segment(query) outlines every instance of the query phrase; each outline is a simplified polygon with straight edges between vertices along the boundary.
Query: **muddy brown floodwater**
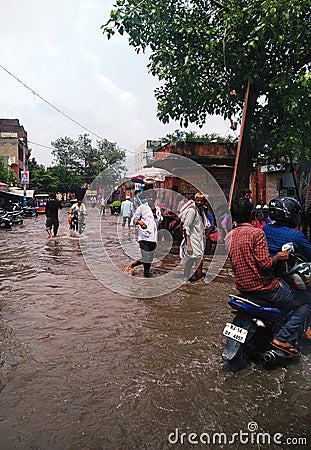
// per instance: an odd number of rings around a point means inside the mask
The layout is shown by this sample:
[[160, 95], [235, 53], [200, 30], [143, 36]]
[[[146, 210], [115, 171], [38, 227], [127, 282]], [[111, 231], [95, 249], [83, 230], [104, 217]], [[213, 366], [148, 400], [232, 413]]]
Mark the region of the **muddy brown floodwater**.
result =
[[[229, 264], [225, 265], [216, 279], [208, 285], [201, 282], [182, 286], [169, 294], [153, 298], [126, 297], [111, 291], [96, 279], [85, 263], [78, 239], [69, 237], [66, 220], [67, 211], [62, 209], [59, 237], [47, 240], [43, 216], [26, 220], [11, 231], [1, 230], [0, 245], [1, 316], [0, 321], [1, 354], [0, 365], [1, 385], [0, 450], [22, 449], [63, 450], [201, 448], [248, 449], [311, 449], [310, 426], [310, 354], [307, 349], [297, 365], [270, 370], [252, 364], [240, 373], [230, 373], [225, 369], [221, 356], [224, 341], [222, 329], [231, 316], [227, 303], [228, 293], [235, 290]], [[115, 231], [118, 218], [109, 214], [103, 220], [103, 227], [110, 231], [109, 244], [115, 250], [115, 263], [121, 268], [130, 260], [119, 248]], [[95, 210], [89, 212], [88, 223], [97, 220], [99, 212]], [[160, 261], [154, 269], [160, 273], [169, 267]], [[258, 433], [266, 433], [258, 445], [255, 440]], [[216, 439], [214, 444], [206, 445], [208, 437]], [[205, 258], [206, 267], [210, 257]], [[300, 438], [308, 438], [307, 443]]]

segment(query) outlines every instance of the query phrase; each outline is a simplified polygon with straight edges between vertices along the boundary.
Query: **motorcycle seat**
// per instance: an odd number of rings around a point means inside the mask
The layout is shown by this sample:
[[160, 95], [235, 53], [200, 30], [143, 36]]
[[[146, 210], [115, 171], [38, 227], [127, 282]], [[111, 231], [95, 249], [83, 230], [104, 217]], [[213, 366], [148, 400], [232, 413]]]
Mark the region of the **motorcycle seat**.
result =
[[[245, 294], [241, 293], [237, 296], [232, 296], [233, 297], [244, 300], [248, 303], [258, 306], [264, 306], [271, 307], [271, 303], [264, 299], [259, 298], [248, 294]], [[230, 297], [231, 297], [231, 295], [229, 295]]]
[[238, 309], [236, 308], [242, 309], [250, 315], [255, 316], [267, 318], [273, 320], [277, 320], [282, 318], [285, 313], [279, 309], [272, 306], [268, 302], [264, 301], [265, 305], [260, 304], [262, 299], [253, 298], [245, 297], [246, 296], [229, 295], [230, 299], [228, 303], [234, 309]]

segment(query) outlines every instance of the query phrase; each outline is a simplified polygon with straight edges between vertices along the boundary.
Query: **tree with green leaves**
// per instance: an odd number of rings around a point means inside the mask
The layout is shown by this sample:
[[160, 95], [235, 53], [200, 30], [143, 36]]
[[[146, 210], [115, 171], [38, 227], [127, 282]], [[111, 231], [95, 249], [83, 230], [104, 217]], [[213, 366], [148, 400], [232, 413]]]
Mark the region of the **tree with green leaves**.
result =
[[83, 181], [79, 174], [69, 169], [62, 166], [57, 166], [46, 169], [44, 166], [40, 166], [37, 168], [32, 170], [30, 180], [30, 188], [35, 190], [38, 193], [49, 193], [56, 192], [61, 193], [76, 192], [81, 191], [83, 185]]
[[247, 87], [248, 99], [247, 119], [244, 125], [243, 166], [240, 172], [241, 183], [246, 185], [251, 168], [252, 160], [261, 154], [267, 162], [280, 161], [294, 155], [298, 160], [309, 159], [310, 151], [311, 98], [310, 94], [311, 82], [310, 68], [311, 64], [311, 15], [310, 0], [156, 0], [117, 0], [109, 19], [102, 28], [108, 39], [116, 32], [128, 35], [129, 43], [137, 51], [150, 51], [148, 67], [151, 73], [159, 79], [160, 84], [155, 93], [158, 104], [158, 118], [166, 124], [170, 119], [179, 120], [182, 127], [192, 123], [202, 125], [208, 120], [208, 115], [219, 114], [233, 123], [241, 120]]
[[80, 157], [79, 152], [78, 145], [76, 141], [66, 135], [65, 137], [61, 137], [56, 140], [51, 142], [51, 144], [54, 148], [51, 153], [54, 157], [54, 163], [57, 165], [63, 166], [69, 169], [80, 171], [83, 166], [83, 162]]
[[65, 193], [72, 192], [72, 193], [81, 191], [83, 185], [83, 181], [80, 175], [73, 171], [63, 166], [55, 166], [47, 169], [48, 174], [54, 179], [57, 180], [56, 185], [55, 191], [61, 193]]
[[29, 181], [30, 183], [29, 185], [30, 189], [34, 189], [38, 193], [46, 193], [57, 192], [58, 179], [44, 167], [40, 165], [40, 167], [32, 171], [32, 175]]
[[226, 136], [228, 137], [223, 137], [216, 133], [200, 135], [195, 131], [176, 130], [172, 133], [168, 133], [164, 138], [160, 138], [161, 143], [180, 142], [206, 142], [237, 143], [237, 138], [230, 135]]
[[6, 165], [4, 162], [4, 159], [1, 155], [0, 158], [0, 182], [4, 183], [8, 185], [16, 185], [19, 181], [16, 177], [14, 172], [11, 167]]
[[50, 144], [55, 148], [52, 151], [57, 166], [63, 166], [79, 174], [85, 184], [89, 184], [102, 172], [112, 167], [115, 173], [115, 177], [120, 177], [119, 172], [125, 169], [123, 163], [125, 159], [125, 151], [118, 148], [116, 144], [112, 143], [105, 139], [97, 141], [94, 148], [92, 141], [88, 134], [79, 135], [76, 141], [68, 137], [60, 138]]

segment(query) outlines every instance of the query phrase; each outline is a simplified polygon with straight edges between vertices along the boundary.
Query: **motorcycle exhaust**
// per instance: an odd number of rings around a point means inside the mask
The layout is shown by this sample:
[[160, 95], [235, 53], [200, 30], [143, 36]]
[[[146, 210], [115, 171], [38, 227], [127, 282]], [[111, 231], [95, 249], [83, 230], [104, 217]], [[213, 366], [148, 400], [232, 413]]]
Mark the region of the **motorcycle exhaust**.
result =
[[277, 356], [275, 351], [273, 350], [269, 350], [264, 353], [262, 357], [263, 357], [263, 361], [266, 363], [271, 363], [269, 364], [276, 362]]
[[266, 351], [262, 356], [264, 362], [267, 363], [272, 364], [277, 362], [281, 360], [281, 361], [288, 360], [292, 360], [293, 356], [289, 354], [284, 352], [281, 350], [276, 350], [273, 349]]

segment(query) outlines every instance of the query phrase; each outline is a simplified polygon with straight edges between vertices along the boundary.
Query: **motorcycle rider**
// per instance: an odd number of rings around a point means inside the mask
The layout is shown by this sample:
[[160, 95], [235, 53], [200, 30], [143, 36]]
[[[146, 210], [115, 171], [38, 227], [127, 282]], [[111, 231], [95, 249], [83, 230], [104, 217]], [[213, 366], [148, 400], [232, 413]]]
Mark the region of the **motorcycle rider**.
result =
[[73, 204], [70, 209], [69, 214], [70, 221], [69, 222], [71, 231], [72, 230], [79, 231], [78, 228], [79, 225], [77, 220], [76, 222], [74, 219], [75, 212], [81, 211], [84, 214], [82, 215], [86, 215], [86, 208], [84, 204], [82, 202], [82, 198], [78, 198], [76, 203]]
[[[266, 225], [263, 229], [266, 235], [270, 256], [273, 257], [286, 243], [292, 243], [294, 248], [294, 253], [298, 254], [306, 261], [311, 262], [311, 245], [305, 235], [298, 229], [300, 225], [302, 209], [300, 203], [295, 198], [289, 197], [279, 197], [272, 199], [269, 203], [269, 216], [274, 222]], [[309, 325], [306, 331], [306, 336], [311, 340], [311, 329]], [[281, 274], [284, 268], [280, 267], [278, 272]], [[311, 292], [306, 293], [311, 297]]]
[[293, 311], [287, 321], [277, 332], [272, 340], [271, 345], [294, 356], [299, 355], [298, 351], [291, 342], [301, 325], [311, 312], [311, 303], [310, 298], [306, 295], [295, 295], [294, 289], [287, 285], [284, 280], [276, 278], [272, 269], [275, 264], [279, 261], [284, 261], [288, 259], [289, 255], [287, 251], [283, 251], [276, 253], [272, 258], [269, 254], [268, 246], [265, 234], [261, 229], [257, 228], [250, 223], [253, 209], [252, 204], [246, 199], [241, 198], [233, 202], [231, 210], [232, 217], [236, 225], [225, 238], [226, 245], [235, 277], [237, 290], [246, 295], [255, 298], [258, 303], [262, 300], [285, 312]]
[[311, 261], [311, 245], [306, 237], [298, 228], [301, 222], [301, 214], [302, 210], [300, 204], [296, 199], [289, 197], [279, 197], [269, 201], [269, 216], [275, 223], [265, 225], [263, 229], [266, 235], [270, 254], [272, 256], [280, 250], [284, 244], [292, 242], [294, 246], [294, 252], [299, 254], [307, 261]]

